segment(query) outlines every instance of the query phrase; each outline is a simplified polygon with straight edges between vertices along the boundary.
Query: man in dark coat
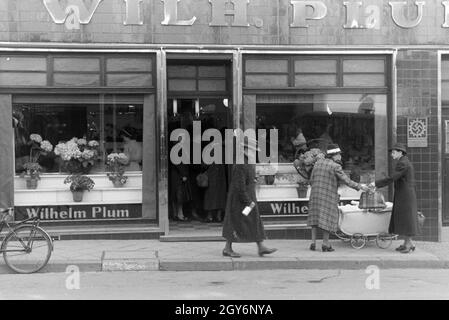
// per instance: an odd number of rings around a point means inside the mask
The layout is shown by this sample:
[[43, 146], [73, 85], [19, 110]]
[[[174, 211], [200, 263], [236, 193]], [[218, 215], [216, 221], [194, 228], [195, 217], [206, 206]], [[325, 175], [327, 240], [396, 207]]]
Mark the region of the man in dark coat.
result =
[[404, 244], [395, 249], [403, 253], [408, 253], [415, 250], [411, 237], [417, 235], [417, 203], [414, 176], [414, 169], [412, 164], [406, 155], [407, 153], [405, 145], [398, 143], [390, 149], [392, 158], [397, 161], [393, 174], [386, 178], [375, 181], [375, 186], [379, 188], [389, 185], [394, 182], [394, 196], [392, 214], [389, 227], [389, 232], [398, 235], [404, 236]]
[[[266, 237], [263, 225], [258, 211], [255, 187], [256, 180], [255, 173], [255, 164], [251, 164], [250, 158], [247, 152], [254, 152], [258, 150], [248, 150], [248, 148], [252, 148], [253, 144], [243, 144], [245, 164], [233, 164], [232, 177], [227, 199], [222, 234], [227, 241], [222, 253], [225, 256], [237, 258], [242, 256], [232, 249], [232, 242], [239, 242], [243, 243], [256, 242], [258, 247], [258, 252], [259, 256], [274, 253], [277, 249], [266, 247], [263, 242]], [[245, 210], [250, 211], [248, 215], [241, 213]]]
[[322, 252], [332, 252], [334, 250], [329, 243], [329, 233], [338, 231], [338, 221], [339, 213], [338, 205], [339, 201], [338, 186], [339, 182], [343, 183], [356, 190], [368, 190], [368, 186], [357, 183], [351, 180], [344, 172], [341, 165], [341, 150], [337, 144], [328, 144], [325, 159], [319, 159], [314, 165], [310, 180], [311, 184], [311, 193], [309, 202], [308, 225], [312, 227], [312, 243], [309, 250], [315, 251], [316, 247], [317, 229], [321, 229], [323, 233], [323, 237]]

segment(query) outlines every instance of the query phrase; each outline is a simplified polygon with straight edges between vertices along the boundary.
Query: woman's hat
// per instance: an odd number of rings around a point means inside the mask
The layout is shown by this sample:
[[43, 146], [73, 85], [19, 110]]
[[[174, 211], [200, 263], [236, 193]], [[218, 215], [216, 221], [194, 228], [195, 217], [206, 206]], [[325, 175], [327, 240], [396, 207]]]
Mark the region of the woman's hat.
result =
[[403, 152], [405, 154], [407, 154], [407, 151], [405, 145], [401, 143], [398, 143], [394, 144], [392, 148], [389, 149], [389, 151], [395, 150]]
[[331, 155], [338, 154], [342, 152], [338, 145], [339, 144], [335, 144], [331, 143], [332, 144], [328, 144], [327, 149], [326, 155], [327, 153], [327, 155]]

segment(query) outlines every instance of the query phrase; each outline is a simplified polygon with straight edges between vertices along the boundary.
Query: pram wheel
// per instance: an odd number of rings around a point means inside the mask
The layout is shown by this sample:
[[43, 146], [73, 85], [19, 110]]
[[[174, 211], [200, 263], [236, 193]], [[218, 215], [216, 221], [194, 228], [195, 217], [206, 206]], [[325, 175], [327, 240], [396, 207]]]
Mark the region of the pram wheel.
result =
[[356, 233], [352, 235], [351, 240], [351, 246], [355, 249], [360, 249], [364, 247], [366, 243], [366, 238], [363, 234], [357, 233]]
[[387, 233], [381, 233], [377, 235], [376, 239], [376, 243], [379, 248], [386, 249], [390, 247], [392, 243], [392, 237]]

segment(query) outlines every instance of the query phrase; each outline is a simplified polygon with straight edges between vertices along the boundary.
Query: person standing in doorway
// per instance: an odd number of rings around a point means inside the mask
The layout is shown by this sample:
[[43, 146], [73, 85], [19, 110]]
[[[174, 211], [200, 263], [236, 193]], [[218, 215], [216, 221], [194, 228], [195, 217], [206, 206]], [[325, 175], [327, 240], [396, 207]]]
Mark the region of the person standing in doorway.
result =
[[411, 238], [417, 234], [418, 219], [417, 216], [417, 201], [415, 188], [414, 169], [412, 164], [406, 155], [407, 151], [405, 145], [397, 143], [390, 149], [393, 160], [397, 161], [393, 174], [386, 178], [377, 180], [372, 184], [377, 188], [381, 188], [394, 182], [394, 196], [392, 213], [389, 228], [389, 233], [400, 235], [404, 237], [404, 243], [395, 249], [402, 253], [409, 253], [416, 250]]
[[[210, 222], [216, 221], [217, 222], [221, 222], [223, 218], [223, 214], [226, 206], [227, 184], [226, 175], [226, 170], [223, 158], [221, 163], [213, 163], [209, 165], [206, 172], [208, 179], [208, 185], [205, 191], [204, 202], [204, 209], [207, 213], [205, 221]], [[216, 143], [222, 150], [222, 157], [224, 154], [224, 148], [222, 143]]]
[[341, 163], [341, 150], [337, 144], [330, 144], [327, 146], [326, 159], [320, 159], [316, 162], [312, 171], [310, 182], [311, 182], [311, 192], [309, 204], [308, 224], [312, 229], [312, 242], [309, 250], [316, 251], [316, 241], [318, 228], [322, 230], [323, 234], [322, 252], [330, 252], [335, 251], [329, 243], [329, 236], [331, 232], [336, 232], [338, 228], [338, 218], [339, 212], [338, 206], [339, 200], [338, 187], [338, 183], [341, 182], [356, 190], [361, 189], [365, 191], [370, 190], [367, 186], [353, 181], [344, 173]]
[[[265, 235], [264, 227], [261, 220], [258, 209], [255, 188], [256, 179], [255, 172], [255, 157], [250, 156], [249, 153], [253, 154], [258, 150], [254, 148], [256, 141], [253, 143], [242, 143], [240, 146], [244, 148], [244, 164], [234, 164], [232, 172], [231, 182], [227, 199], [222, 234], [226, 241], [226, 245], [222, 252], [223, 256], [237, 258], [242, 256], [233, 250], [232, 243], [237, 242], [243, 243], [256, 242], [259, 256], [274, 253], [277, 249], [273, 248], [269, 248], [264, 245]], [[254, 159], [254, 164], [250, 161], [250, 159]]]

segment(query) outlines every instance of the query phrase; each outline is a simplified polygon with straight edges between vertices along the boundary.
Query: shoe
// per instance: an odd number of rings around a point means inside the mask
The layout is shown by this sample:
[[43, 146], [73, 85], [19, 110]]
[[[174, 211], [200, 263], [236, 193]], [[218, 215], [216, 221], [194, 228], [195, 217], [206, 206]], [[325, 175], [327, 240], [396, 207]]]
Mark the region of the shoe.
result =
[[222, 250], [224, 251], [222, 252], [223, 256], [235, 258], [240, 258], [241, 256], [241, 255], [233, 251]]
[[332, 252], [336, 250], [332, 248], [333, 247], [329, 245], [329, 246], [322, 245], [322, 251], [325, 252]]
[[206, 217], [204, 220], [204, 222], [209, 223], [213, 222], [213, 218], [211, 217]]
[[316, 251], [316, 244], [314, 243], [313, 242], [310, 246], [310, 250], [312, 251]]
[[187, 221], [190, 220], [186, 217], [176, 217], [176, 220], [179, 221]]
[[258, 251], [258, 255], [261, 256], [262, 256], [266, 254], [270, 254], [275, 252], [278, 250], [275, 248], [265, 248], [263, 249]]
[[409, 253], [414, 251], [415, 250], [415, 246], [411, 246], [409, 248], [405, 248], [399, 252], [403, 253]]
[[399, 251], [406, 249], [407, 248], [403, 245], [401, 245], [394, 250]]

